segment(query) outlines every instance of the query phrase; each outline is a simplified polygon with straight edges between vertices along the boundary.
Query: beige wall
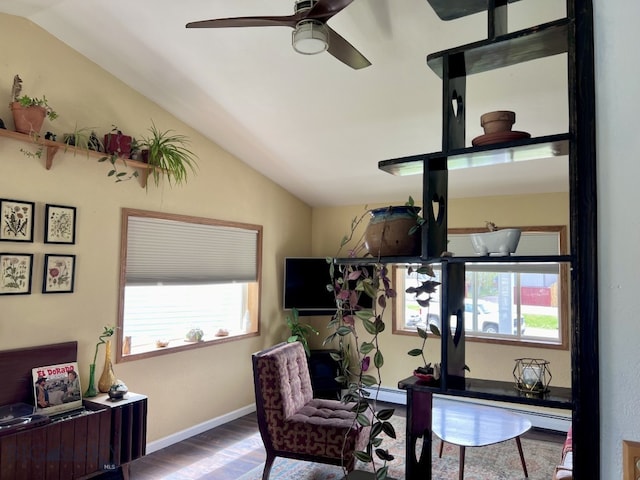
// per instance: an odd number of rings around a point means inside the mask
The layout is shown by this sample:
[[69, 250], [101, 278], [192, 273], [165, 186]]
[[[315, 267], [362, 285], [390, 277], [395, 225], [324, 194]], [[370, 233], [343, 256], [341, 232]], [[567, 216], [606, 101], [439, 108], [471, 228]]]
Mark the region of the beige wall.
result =
[[[28, 147], [20, 142], [0, 137], [0, 197], [36, 202], [35, 243], [2, 242], [0, 251], [35, 253], [32, 295], [0, 297], [0, 350], [78, 340], [81, 381], [85, 383], [95, 344], [104, 325], [116, 323], [121, 207], [127, 207], [260, 224], [264, 226], [261, 320], [261, 336], [181, 353], [115, 365], [115, 372], [132, 390], [149, 396], [149, 421], [148, 440], [152, 441], [254, 403], [250, 357], [251, 353], [285, 338], [281, 309], [283, 256], [310, 254], [311, 209], [294, 197], [92, 63], [33, 24], [18, 17], [0, 15], [0, 43], [5, 46], [0, 55], [0, 116], [11, 130], [13, 122], [8, 106], [13, 76], [18, 73], [24, 81], [22, 93], [39, 97], [45, 95], [61, 117], [53, 122], [46, 121], [43, 130], [51, 130], [61, 135], [78, 127], [93, 127], [102, 135], [116, 123], [126, 134], [143, 135], [153, 119], [160, 130], [173, 129], [191, 138], [193, 151], [199, 156], [199, 172], [185, 187], [163, 188], [150, 187], [147, 193], [136, 181], [117, 184], [106, 177], [107, 166], [87, 157], [58, 153], [51, 170], [47, 171], [42, 160], [26, 157], [19, 149]], [[41, 290], [44, 253], [77, 254], [76, 286], [73, 294], [42, 295]], [[77, 206], [77, 244], [72, 246], [44, 245], [43, 240], [43, 212], [46, 203]], [[103, 367], [98, 360], [97, 375]]]
[[[484, 220], [490, 220], [501, 226], [569, 225], [569, 204], [568, 193], [553, 194], [500, 197], [482, 197], [471, 199], [451, 199], [449, 203], [449, 228], [484, 227]], [[550, 369], [553, 376], [552, 385], [569, 387], [571, 383], [570, 354], [568, 350], [543, 349], [472, 342], [466, 342], [466, 362], [470, 367], [472, 377], [512, 381], [514, 359], [522, 357], [544, 358], [550, 361]], [[338, 208], [313, 208], [312, 253], [318, 256], [335, 256], [341, 240], [349, 231], [352, 219], [360, 216], [364, 211], [364, 205]], [[382, 350], [385, 357], [385, 365], [382, 372], [384, 386], [395, 389], [397, 381], [410, 375], [414, 368], [418, 366], [415, 359], [406, 354], [410, 349], [420, 347], [418, 336], [395, 335], [391, 333], [391, 309], [386, 309], [385, 318], [388, 327], [382, 335]], [[428, 361], [438, 361], [440, 354], [439, 339], [431, 337], [427, 341]], [[314, 318], [313, 323], [324, 333], [326, 319]], [[366, 217], [360, 227], [359, 234], [363, 231], [367, 221]], [[368, 205], [373, 208], [379, 205]]]

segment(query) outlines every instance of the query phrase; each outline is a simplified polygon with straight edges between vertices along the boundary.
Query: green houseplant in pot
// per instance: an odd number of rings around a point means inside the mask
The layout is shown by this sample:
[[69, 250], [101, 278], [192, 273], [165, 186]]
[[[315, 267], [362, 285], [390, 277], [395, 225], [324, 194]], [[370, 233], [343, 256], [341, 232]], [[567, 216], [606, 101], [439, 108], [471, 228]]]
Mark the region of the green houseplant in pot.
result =
[[319, 333], [314, 327], [308, 324], [301, 323], [299, 317], [299, 313], [297, 309], [293, 308], [291, 311], [291, 315], [286, 316], [286, 323], [290, 331], [290, 336], [286, 339], [289, 344], [297, 341], [301, 342], [305, 350], [308, 358], [311, 354], [308, 342], [308, 336], [312, 334], [318, 335]]
[[19, 75], [15, 75], [12, 88], [12, 101], [10, 104], [16, 130], [21, 133], [38, 136], [42, 127], [45, 118], [52, 120], [56, 119], [58, 115], [48, 103], [45, 95], [40, 98], [21, 95], [22, 87], [22, 81]]
[[[394, 425], [389, 421], [395, 410], [386, 408], [379, 409], [376, 404], [377, 394], [382, 384], [381, 370], [384, 364], [384, 357], [380, 344], [380, 336], [385, 329], [384, 313], [389, 301], [396, 296], [389, 274], [388, 267], [379, 260], [383, 255], [383, 242], [379, 242], [376, 251], [368, 241], [366, 233], [360, 240], [353, 240], [364, 219], [371, 215], [368, 211], [352, 220], [349, 234], [343, 237], [337, 257], [345, 256], [340, 253], [348, 249], [347, 259], [327, 258], [331, 283], [327, 288], [334, 293], [337, 310], [328, 326], [334, 330], [325, 340], [325, 344], [337, 344], [339, 353], [331, 355], [339, 363], [341, 374], [336, 380], [347, 387], [342, 401], [354, 403], [355, 420], [362, 428], [370, 427], [369, 442], [365, 449], [354, 454], [359, 461], [369, 464], [369, 472], [358, 472], [358, 478], [370, 478], [378, 480], [387, 478], [388, 462], [394, 459], [382, 446], [384, 434], [392, 439], [396, 437]], [[404, 222], [400, 229], [408, 237], [415, 234], [423, 222], [410, 197], [407, 203], [410, 221]], [[370, 262], [354, 258], [364, 254], [372, 258]]]
[[194, 173], [197, 166], [195, 154], [188, 147], [190, 141], [186, 136], [175, 133], [171, 130], [161, 131], [152, 122], [152, 126], [149, 128], [150, 136], [142, 137], [140, 144], [143, 161], [147, 161], [151, 168], [151, 175], [156, 186], [158, 185], [162, 176], [166, 176], [170, 185], [174, 184], [178, 185], [186, 182], [189, 170]]

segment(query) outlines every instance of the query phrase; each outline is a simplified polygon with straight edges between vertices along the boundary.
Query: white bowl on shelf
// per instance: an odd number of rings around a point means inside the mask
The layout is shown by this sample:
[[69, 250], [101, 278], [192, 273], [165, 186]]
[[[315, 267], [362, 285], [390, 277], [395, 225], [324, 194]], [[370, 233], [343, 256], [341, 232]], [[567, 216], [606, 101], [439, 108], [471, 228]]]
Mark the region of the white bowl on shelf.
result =
[[489, 255], [500, 256], [508, 256], [515, 252], [521, 235], [521, 230], [516, 228], [508, 228], [490, 232], [470, 234], [470, 239], [474, 250], [477, 254], [485, 256]]

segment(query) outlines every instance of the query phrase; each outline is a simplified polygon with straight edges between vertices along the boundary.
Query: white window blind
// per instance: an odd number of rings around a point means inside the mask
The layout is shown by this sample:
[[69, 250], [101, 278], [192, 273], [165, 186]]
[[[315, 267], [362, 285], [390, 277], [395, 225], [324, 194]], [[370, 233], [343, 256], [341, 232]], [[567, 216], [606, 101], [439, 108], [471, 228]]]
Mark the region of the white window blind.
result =
[[258, 279], [259, 231], [254, 229], [237, 227], [220, 224], [206, 224], [139, 216], [129, 216], [127, 224], [126, 285], [227, 283], [232, 282], [254, 282]]

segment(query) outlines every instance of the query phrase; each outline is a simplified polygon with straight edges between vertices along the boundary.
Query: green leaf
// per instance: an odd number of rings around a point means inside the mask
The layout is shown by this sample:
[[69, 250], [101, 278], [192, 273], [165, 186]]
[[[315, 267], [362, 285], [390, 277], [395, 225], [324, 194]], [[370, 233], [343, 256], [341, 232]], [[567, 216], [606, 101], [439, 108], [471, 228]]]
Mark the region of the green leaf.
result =
[[383, 431], [383, 427], [381, 422], [375, 422], [372, 427], [370, 433], [370, 438], [372, 438], [372, 439], [376, 437]]
[[377, 411], [376, 417], [381, 420], [386, 421], [384, 420], [389, 420], [393, 415], [395, 411], [394, 409], [383, 409], [378, 412]]
[[360, 461], [364, 463], [369, 463], [372, 461], [372, 457], [370, 455], [363, 451], [355, 451], [354, 453], [354, 457]]
[[112, 176], [116, 174], [116, 171], [114, 170], [110, 170], [107, 175], [108, 177]]
[[361, 379], [361, 383], [366, 386], [369, 386], [376, 385], [378, 382], [377, 378], [371, 375], [362, 375]]
[[429, 326], [431, 331], [434, 335], [441, 336], [441, 333], [437, 325], [433, 324], [430, 324]]
[[369, 418], [366, 415], [362, 414], [358, 414], [356, 418], [358, 424], [364, 427], [367, 427], [371, 425]]
[[417, 348], [415, 349], [413, 349], [408, 352], [408, 355], [413, 356], [419, 356], [422, 354], [422, 350]]
[[428, 335], [428, 334], [426, 330], [419, 327], [417, 327], [417, 331], [420, 338], [427, 339]]
[[330, 352], [330, 358], [336, 362], [340, 362], [342, 359], [340, 353], [332, 352]]
[[377, 350], [374, 355], [374, 366], [379, 369], [383, 366], [384, 362], [383, 354], [378, 350]]
[[360, 399], [355, 403], [357, 404], [352, 407], [351, 411], [358, 413], [362, 413], [367, 411], [369, 409], [369, 405], [368, 402], [362, 399]]
[[382, 428], [385, 434], [391, 438], [395, 439], [396, 438], [396, 434], [395, 429], [391, 423], [386, 421], [382, 423]]
[[371, 352], [375, 347], [372, 343], [368, 342], [363, 342], [360, 348], [360, 352], [365, 355]]
[[376, 324], [375, 323], [368, 320], [363, 320], [363, 325], [368, 333], [372, 335], [374, 335], [379, 332], [377, 332]]
[[338, 328], [336, 332], [339, 336], [345, 336], [351, 334], [352, 332], [351, 328], [344, 326], [342, 326]]

